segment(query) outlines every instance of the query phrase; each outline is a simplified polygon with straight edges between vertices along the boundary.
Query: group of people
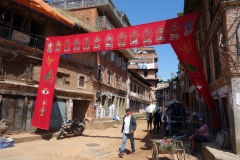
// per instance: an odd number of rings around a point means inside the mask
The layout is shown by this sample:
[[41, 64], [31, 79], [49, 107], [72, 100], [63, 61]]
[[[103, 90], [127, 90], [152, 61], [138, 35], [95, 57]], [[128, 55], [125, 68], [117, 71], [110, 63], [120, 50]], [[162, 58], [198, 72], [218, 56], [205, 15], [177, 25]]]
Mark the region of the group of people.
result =
[[[152, 131], [155, 133], [159, 133], [159, 130], [161, 130], [161, 126], [163, 125], [164, 131], [164, 137], [167, 137], [171, 128], [171, 121], [170, 110], [166, 108], [164, 107], [166, 106], [160, 107], [155, 106], [155, 109], [152, 109], [150, 105], [146, 110], [147, 128], [147, 132], [152, 132]], [[153, 130], [152, 129], [152, 123], [154, 127], [153, 126]]]
[[[208, 142], [209, 140], [209, 134], [210, 136], [209, 128], [206, 123], [205, 123], [203, 118], [199, 118], [195, 115], [192, 115], [188, 135], [187, 133], [188, 138], [191, 142], [192, 146], [192, 150], [191, 154], [194, 155], [196, 154], [196, 143], [203, 142]], [[146, 112], [147, 114], [147, 131], [152, 131], [152, 121], [154, 125], [153, 131], [158, 133], [158, 129], [159, 131], [161, 127], [161, 125], [163, 125], [164, 131], [164, 137], [168, 137], [169, 131], [171, 128], [171, 121], [170, 110], [165, 108], [164, 105], [161, 109], [161, 107], [155, 108], [155, 112]], [[122, 143], [118, 154], [119, 158], [124, 156], [124, 152], [127, 139], [130, 139], [131, 143], [131, 150], [132, 150], [131, 154], [135, 154], [134, 131], [135, 132], [137, 125], [135, 118], [132, 115], [131, 109], [127, 108], [126, 110], [125, 108], [126, 114], [123, 118], [123, 122], [121, 132], [123, 133], [122, 138]]]

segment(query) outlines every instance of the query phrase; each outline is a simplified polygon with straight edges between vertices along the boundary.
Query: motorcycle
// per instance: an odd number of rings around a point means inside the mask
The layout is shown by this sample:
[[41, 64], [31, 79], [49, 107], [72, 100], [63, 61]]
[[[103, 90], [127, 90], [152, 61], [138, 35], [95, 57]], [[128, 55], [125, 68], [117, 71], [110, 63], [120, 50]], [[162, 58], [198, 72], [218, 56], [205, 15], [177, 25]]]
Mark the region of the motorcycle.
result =
[[58, 133], [56, 138], [59, 139], [61, 138], [61, 136], [67, 137], [65, 136], [69, 135], [78, 136], [82, 134], [85, 129], [85, 123], [86, 119], [80, 120], [82, 121], [75, 120], [71, 121], [73, 120], [68, 120], [66, 119], [62, 124], [60, 129]]

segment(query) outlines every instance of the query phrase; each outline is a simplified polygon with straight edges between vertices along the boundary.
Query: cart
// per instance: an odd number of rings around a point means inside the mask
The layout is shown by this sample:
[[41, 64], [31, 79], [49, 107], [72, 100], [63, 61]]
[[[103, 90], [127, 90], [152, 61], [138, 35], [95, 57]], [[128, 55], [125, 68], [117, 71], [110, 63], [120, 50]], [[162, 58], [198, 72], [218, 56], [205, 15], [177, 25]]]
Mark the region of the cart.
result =
[[[167, 143], [164, 144], [164, 141], [166, 141], [166, 139], [149, 139], [152, 141], [151, 146], [152, 160], [159, 160], [159, 154], [170, 154], [172, 160], [176, 158], [175, 157], [179, 160], [185, 160], [185, 150], [183, 144], [184, 143], [180, 140], [172, 139], [167, 139]], [[161, 149], [163, 144], [164, 145], [165, 145], [169, 143], [173, 145], [171, 146], [174, 146], [174, 149], [170, 151], [164, 151]]]

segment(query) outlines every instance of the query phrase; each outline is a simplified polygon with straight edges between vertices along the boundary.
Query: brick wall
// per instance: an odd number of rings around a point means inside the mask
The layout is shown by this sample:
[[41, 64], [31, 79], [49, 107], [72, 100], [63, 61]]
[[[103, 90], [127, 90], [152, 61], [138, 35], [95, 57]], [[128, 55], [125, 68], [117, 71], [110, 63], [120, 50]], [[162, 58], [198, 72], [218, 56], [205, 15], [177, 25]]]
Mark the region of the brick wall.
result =
[[[86, 76], [86, 80], [90, 79], [89, 78], [89, 75], [80, 70], [78, 70], [68, 66], [64, 67], [59, 67], [57, 71], [65, 74], [69, 74], [70, 76], [69, 81], [70, 79], [70, 81], [69, 85], [64, 85], [56, 84], [56, 86], [55, 87], [67, 90], [74, 90], [78, 92], [80, 91], [89, 92], [93, 93], [93, 88], [91, 83], [87, 83], [86, 86], [86, 88], [78, 88], [78, 75], [81, 74]], [[41, 66], [35, 66], [33, 70], [33, 79], [35, 82], [39, 82], [40, 76], [40, 74]]]
[[[121, 66], [117, 66], [116, 63], [116, 56], [115, 59], [113, 62], [108, 59], [108, 55], [104, 55], [96, 54], [96, 61], [94, 70], [95, 74], [95, 78], [97, 78], [97, 72], [98, 66], [96, 65], [100, 65], [104, 67], [104, 70], [103, 83], [107, 85], [107, 80], [108, 76], [107, 75], [108, 69], [112, 71], [113, 72], [112, 81], [112, 87], [115, 87], [116, 74], [120, 76], [121, 77], [120, 79], [124, 78], [126, 81], [125, 86], [127, 83], [127, 71], [122, 69], [122, 64]], [[114, 51], [118, 56], [123, 58], [123, 59], [127, 64], [127, 59], [123, 56], [124, 55], [118, 52], [119, 51]]]
[[82, 20], [87, 23], [88, 23], [92, 26], [96, 26], [96, 18], [98, 17], [98, 13], [97, 8], [89, 8], [85, 10], [78, 10], [70, 11], [75, 14], [75, 16], [82, 18], [80, 19]]

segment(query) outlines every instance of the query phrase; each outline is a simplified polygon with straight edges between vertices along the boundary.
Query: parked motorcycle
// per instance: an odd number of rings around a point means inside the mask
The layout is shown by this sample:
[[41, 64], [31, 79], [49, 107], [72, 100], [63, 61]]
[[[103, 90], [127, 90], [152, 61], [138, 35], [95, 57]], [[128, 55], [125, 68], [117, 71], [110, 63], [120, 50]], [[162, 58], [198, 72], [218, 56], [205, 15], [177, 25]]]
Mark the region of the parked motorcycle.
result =
[[82, 134], [85, 129], [85, 123], [86, 119], [80, 121], [76, 120], [68, 120], [66, 119], [62, 124], [60, 129], [56, 138], [58, 139], [62, 138], [60, 137], [62, 136], [66, 137], [67, 135], [78, 136]]

